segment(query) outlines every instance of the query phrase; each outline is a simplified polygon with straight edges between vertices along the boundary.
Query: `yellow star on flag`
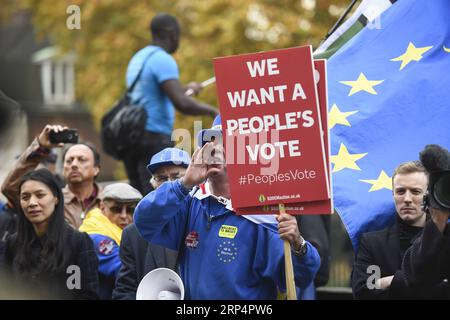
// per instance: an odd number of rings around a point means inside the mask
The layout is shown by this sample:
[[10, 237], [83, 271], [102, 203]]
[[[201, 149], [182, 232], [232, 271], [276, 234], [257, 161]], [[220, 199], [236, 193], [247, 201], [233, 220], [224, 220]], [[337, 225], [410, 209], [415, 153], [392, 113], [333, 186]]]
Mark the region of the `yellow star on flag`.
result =
[[373, 185], [372, 186], [369, 191], [370, 192], [376, 191], [380, 190], [384, 188], [391, 190], [392, 190], [392, 178], [387, 175], [383, 169], [380, 174], [376, 180], [359, 180]]
[[373, 87], [382, 83], [385, 80], [368, 80], [365, 75], [361, 72], [357, 80], [353, 81], [340, 81], [340, 83], [347, 85], [352, 87], [349, 93], [349, 97], [350, 96], [360, 91], [365, 91], [372, 94], [376, 95], [377, 93]]
[[351, 126], [347, 119], [347, 117], [354, 114], [358, 112], [358, 110], [354, 111], [346, 112], [341, 112], [336, 104], [333, 104], [333, 105], [329, 113], [329, 126], [331, 130], [336, 124], [339, 124], [347, 126]]
[[415, 61], [419, 61], [423, 58], [423, 54], [432, 48], [434, 46], [420, 47], [415, 47], [413, 43], [409, 41], [409, 44], [406, 50], [406, 52], [399, 56], [390, 60], [391, 61], [402, 61], [401, 65], [399, 70], [401, 70], [409, 64], [410, 62]]
[[333, 171], [333, 172], [337, 172], [346, 168], [351, 169], [357, 170], [361, 170], [357, 164], [356, 165], [356, 161], [362, 158], [368, 154], [369, 153], [355, 154], [350, 154], [347, 149], [345, 145], [341, 142], [340, 147], [340, 148], [337, 155], [334, 155], [330, 157], [331, 162], [334, 164]]

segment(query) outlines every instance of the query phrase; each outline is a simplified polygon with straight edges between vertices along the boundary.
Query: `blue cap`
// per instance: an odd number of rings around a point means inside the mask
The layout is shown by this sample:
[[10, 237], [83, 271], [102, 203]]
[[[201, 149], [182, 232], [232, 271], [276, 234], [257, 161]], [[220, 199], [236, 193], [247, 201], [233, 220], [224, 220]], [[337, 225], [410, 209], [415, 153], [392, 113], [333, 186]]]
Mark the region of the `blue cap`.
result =
[[200, 131], [199, 132], [197, 138], [198, 145], [201, 147], [202, 145], [203, 137], [207, 137], [209, 138], [213, 136], [218, 137], [222, 137], [222, 131], [221, 116], [217, 115], [214, 120], [211, 128], [209, 129], [204, 129]]
[[216, 116], [213, 122], [212, 128], [210, 129], [216, 129], [220, 130], [222, 129], [221, 118], [220, 114]]
[[150, 162], [147, 166], [148, 171], [153, 174], [154, 174], [156, 170], [163, 166], [172, 165], [181, 166], [187, 168], [189, 165], [191, 157], [189, 155], [186, 151], [176, 148], [166, 148], [156, 154], [151, 158]]

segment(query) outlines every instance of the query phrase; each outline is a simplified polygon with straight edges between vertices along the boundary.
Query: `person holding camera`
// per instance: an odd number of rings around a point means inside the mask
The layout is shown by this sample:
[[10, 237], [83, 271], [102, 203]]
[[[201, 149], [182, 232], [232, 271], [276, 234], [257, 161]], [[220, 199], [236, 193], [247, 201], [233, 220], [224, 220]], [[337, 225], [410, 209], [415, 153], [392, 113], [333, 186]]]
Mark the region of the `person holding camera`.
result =
[[173, 146], [171, 138], [175, 116], [174, 107], [183, 114], [194, 115], [207, 115], [214, 117], [218, 112], [214, 107], [196, 100], [185, 94], [189, 89], [196, 94], [201, 91], [201, 85], [193, 82], [184, 87], [180, 84], [177, 63], [171, 55], [178, 50], [180, 38], [180, 26], [176, 18], [167, 14], [157, 14], [150, 23], [150, 29], [152, 36], [152, 43], [138, 51], [131, 59], [128, 66], [126, 76], [127, 87], [130, 87], [142, 68], [142, 72], [131, 94], [132, 102], [143, 106], [147, 113], [147, 121], [145, 131], [137, 149], [125, 155], [124, 162], [127, 174], [131, 185], [145, 195], [153, 189], [148, 183], [150, 176], [146, 169], [146, 165], [153, 155], [165, 148]]
[[[65, 218], [70, 225], [78, 230], [87, 212], [93, 208], [97, 207], [100, 201], [99, 195], [101, 190], [99, 185], [94, 182], [100, 171], [100, 156], [96, 150], [92, 145], [83, 143], [76, 143], [69, 146], [66, 150], [63, 157], [63, 175], [67, 184], [63, 189]], [[4, 181], [1, 189], [3, 193], [16, 210], [19, 208], [19, 198], [18, 187], [21, 177], [25, 174], [36, 169], [39, 164], [50, 154], [52, 148], [60, 148], [65, 146], [65, 142], [72, 143], [76, 141], [74, 134], [67, 135], [72, 132], [66, 127], [58, 125], [46, 125], [39, 135], [18, 159], [15, 165]], [[56, 135], [56, 141], [50, 138]]]
[[450, 299], [450, 287], [448, 280], [450, 277], [450, 231], [448, 227], [448, 222], [450, 209], [444, 210], [429, 208], [431, 218], [426, 224], [420, 237], [416, 240], [405, 254], [402, 264], [402, 268], [405, 280], [408, 286], [415, 290], [421, 290], [426, 287], [429, 293], [425, 298], [432, 299]]
[[450, 229], [448, 225], [448, 221], [450, 213], [450, 153], [445, 149], [437, 145], [427, 145], [420, 155], [421, 159], [430, 175], [430, 181], [427, 194], [424, 202], [425, 210], [429, 212], [431, 219], [426, 223], [422, 233], [415, 241], [405, 254], [402, 265], [405, 281], [410, 287], [419, 290], [422, 288], [433, 288], [427, 298], [440, 299], [450, 299], [450, 287], [448, 280], [450, 277]]

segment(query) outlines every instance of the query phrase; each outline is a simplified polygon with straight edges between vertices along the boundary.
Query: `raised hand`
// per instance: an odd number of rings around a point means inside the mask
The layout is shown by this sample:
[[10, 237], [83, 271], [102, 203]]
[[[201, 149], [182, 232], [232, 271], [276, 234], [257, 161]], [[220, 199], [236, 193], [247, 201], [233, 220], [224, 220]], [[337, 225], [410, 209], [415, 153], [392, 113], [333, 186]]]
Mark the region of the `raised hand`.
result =
[[191, 162], [189, 166], [186, 171], [185, 175], [182, 179], [182, 183], [189, 189], [203, 182], [211, 175], [220, 173], [223, 169], [224, 162], [223, 153], [223, 149], [220, 145], [210, 142], [205, 144], [202, 148], [197, 148], [194, 153], [192, 157]]
[[65, 143], [51, 143], [50, 140], [49, 136], [51, 131], [58, 132], [60, 132], [68, 129], [69, 128], [64, 126], [58, 125], [46, 125], [39, 135], [38, 138], [39, 145], [44, 148], [48, 148], [48, 149], [56, 147], [63, 147]]

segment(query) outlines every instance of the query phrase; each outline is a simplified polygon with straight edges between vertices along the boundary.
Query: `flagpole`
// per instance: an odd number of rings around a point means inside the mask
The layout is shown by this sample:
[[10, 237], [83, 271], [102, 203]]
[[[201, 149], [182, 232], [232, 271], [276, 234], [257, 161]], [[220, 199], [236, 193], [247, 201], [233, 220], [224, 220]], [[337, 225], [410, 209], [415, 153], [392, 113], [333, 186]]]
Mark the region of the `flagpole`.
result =
[[352, 9], [353, 7], [359, 0], [353, 0], [351, 4], [347, 7], [345, 11], [338, 20], [335, 24], [328, 32], [325, 36], [321, 43], [328, 39], [336, 30], [340, 25], [345, 18]]
[[[291, 246], [289, 242], [290, 241], [284, 240], [284, 246], [285, 266], [286, 282], [287, 296], [287, 300], [297, 300], [295, 282], [294, 276], [292, 259], [291, 252]], [[279, 204], [279, 208], [280, 214], [284, 214], [286, 213], [284, 204], [280, 203], [282, 204]]]

